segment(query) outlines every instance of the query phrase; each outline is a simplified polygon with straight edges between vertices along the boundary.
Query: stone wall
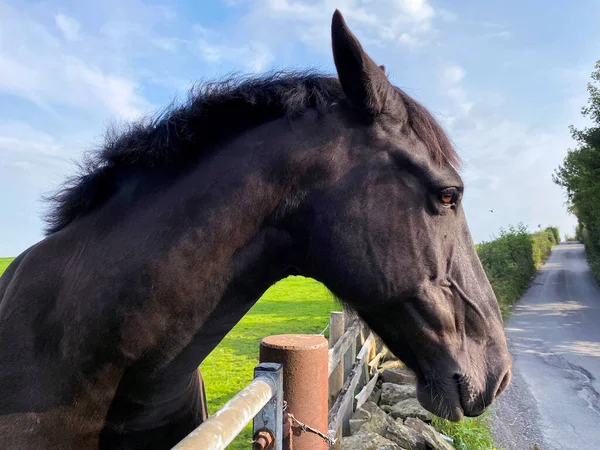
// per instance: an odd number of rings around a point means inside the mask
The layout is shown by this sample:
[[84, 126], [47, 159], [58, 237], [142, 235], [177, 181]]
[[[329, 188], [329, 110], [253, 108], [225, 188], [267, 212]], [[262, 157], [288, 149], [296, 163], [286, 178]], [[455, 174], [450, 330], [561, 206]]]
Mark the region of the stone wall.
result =
[[416, 379], [413, 373], [398, 360], [390, 360], [379, 366], [378, 370], [380, 374], [376, 387], [367, 402], [355, 412], [350, 422], [351, 436], [342, 438], [342, 450], [450, 450], [455, 449], [450, 438], [441, 434], [430, 425], [432, 414], [421, 407], [416, 397]]

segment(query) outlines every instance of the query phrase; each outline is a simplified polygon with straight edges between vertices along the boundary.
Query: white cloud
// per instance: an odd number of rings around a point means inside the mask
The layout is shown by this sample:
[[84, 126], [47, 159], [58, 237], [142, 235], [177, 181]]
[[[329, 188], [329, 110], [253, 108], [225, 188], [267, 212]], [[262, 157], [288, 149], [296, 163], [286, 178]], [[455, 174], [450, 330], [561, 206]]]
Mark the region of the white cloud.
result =
[[4, 256], [15, 256], [41, 238], [43, 225], [42, 218], [49, 205], [42, 203], [43, 196], [53, 192], [64, 180], [66, 175], [74, 172], [75, 168], [72, 160], [79, 152], [79, 141], [89, 141], [89, 137], [75, 136], [61, 139], [40, 130], [28, 123], [16, 121], [0, 121], [0, 188], [6, 194], [0, 196], [0, 207], [4, 213], [0, 222], [0, 234], [6, 238], [0, 241], [0, 253]]
[[[129, 118], [139, 115], [149, 108], [148, 102], [139, 94], [136, 82], [119, 73], [111, 73], [110, 69], [93, 64], [94, 54], [91, 43], [88, 51], [82, 53], [76, 42], [78, 26], [76, 21], [63, 15], [55, 16], [58, 25], [67, 41], [62, 41], [47, 28], [7, 5], [0, 5], [0, 12], [3, 18], [3, 24], [0, 30], [0, 41], [9, 42], [19, 42], [19, 45], [3, 46], [0, 52], [0, 93], [26, 98], [39, 106], [49, 109], [60, 106], [65, 106], [102, 111], [123, 118]], [[104, 62], [99, 55], [103, 49], [96, 49], [98, 61]]]
[[435, 37], [436, 33], [433, 22], [437, 13], [427, 0], [381, 0], [370, 2], [351, 0], [333, 2], [329, 0], [308, 1], [298, 0], [255, 0], [244, 20], [247, 30], [258, 40], [266, 44], [271, 43], [281, 44], [295, 37], [311, 48], [321, 51], [330, 51], [330, 24], [331, 16], [335, 8], [339, 8], [352, 29], [360, 35], [362, 41], [367, 44], [383, 46], [397, 45], [402, 47], [415, 48], [425, 45]]
[[3, 163], [0, 167], [0, 177], [7, 175], [3, 171], [9, 171], [13, 168], [26, 169], [23, 173], [29, 185], [33, 187], [39, 197], [47, 193], [51, 186], [57, 186], [69, 171], [73, 170], [73, 159], [81, 152], [76, 143], [82, 137], [74, 138], [70, 143], [66, 140], [60, 141], [55, 137], [37, 129], [27, 123], [15, 121], [0, 122], [0, 159]]
[[263, 71], [269, 64], [273, 62], [275, 58], [268, 48], [264, 45], [260, 43], [255, 43], [251, 46], [252, 52], [252, 56], [249, 60], [248, 63], [252, 71], [257, 72]]
[[456, 84], [463, 80], [466, 74], [465, 70], [460, 66], [456, 64], [452, 64], [445, 67], [442, 72], [441, 76], [441, 80], [443, 84], [451, 85]]
[[180, 39], [165, 37], [154, 37], [151, 41], [155, 46], [163, 50], [170, 52], [176, 52], [179, 48], [179, 47], [186, 42]]
[[431, 19], [434, 15], [434, 10], [427, 0], [396, 0], [399, 11], [410, 16], [416, 21], [425, 21]]
[[6, 155], [9, 153], [16, 155], [32, 154], [35, 155], [41, 154], [60, 157], [63, 153], [62, 148], [51, 135], [35, 130], [31, 125], [21, 122], [7, 121], [0, 123], [0, 153]]
[[224, 62], [232, 63], [238, 66], [244, 66], [245, 70], [253, 72], [261, 72], [268, 68], [268, 65], [273, 62], [275, 58], [267, 46], [258, 42], [254, 42], [241, 46], [230, 46], [225, 44], [210, 42], [204, 39], [199, 39], [197, 43], [197, 48], [200, 55], [206, 62], [216, 64]]
[[443, 20], [447, 22], [453, 22], [457, 20], [458, 20], [458, 15], [455, 13], [445, 9], [439, 8], [436, 10], [436, 14]]
[[128, 2], [112, 3], [116, 12], [109, 11], [101, 26], [97, 44], [105, 46], [105, 52], [109, 48], [130, 58], [145, 55], [157, 57], [155, 52], [157, 48], [164, 51], [173, 53], [184, 47], [186, 43], [185, 35], [187, 30], [181, 28], [181, 24], [176, 21], [178, 15], [171, 8], [163, 5], [148, 4], [141, 0], [129, 0]]
[[[473, 103], [469, 100], [465, 89], [462, 84], [463, 81], [466, 76], [466, 71], [459, 65], [455, 63], [452, 63], [444, 66], [439, 75], [439, 80], [441, 88], [445, 91], [446, 95], [454, 101], [455, 106], [459, 109], [458, 114], [463, 115], [468, 114], [473, 105]], [[453, 123], [456, 118], [451, 116], [450, 122]]]
[[505, 30], [501, 30], [503, 31], [494, 32], [483, 35], [485, 39], [499, 39], [506, 40], [512, 38], [513, 34], [510, 32]]
[[65, 80], [70, 84], [77, 86], [79, 91], [73, 96], [73, 100], [83, 98], [88, 102], [94, 99], [112, 113], [122, 118], [134, 118], [140, 116], [145, 110], [149, 109], [149, 105], [138, 93], [138, 87], [136, 82], [122, 77], [106, 73], [95, 67], [90, 66], [78, 58], [63, 58], [63, 63]]
[[503, 108], [503, 97], [496, 93], [486, 95], [474, 92], [464, 85], [466, 73], [459, 64], [449, 64], [441, 69], [439, 76], [440, 88], [451, 102], [446, 114], [450, 117], [442, 121], [447, 129], [452, 140], [465, 162], [463, 174], [466, 186], [465, 207], [472, 231], [477, 241], [490, 238], [491, 230], [522, 222], [533, 230], [541, 221], [544, 225], [558, 225], [565, 232], [572, 233], [574, 218], [566, 215], [562, 205], [562, 190], [552, 182], [551, 173], [562, 161], [564, 151], [571, 143], [568, 130], [551, 124], [545, 127], [536, 126], [511, 118]]
[[75, 41], [81, 40], [80, 31], [80, 24], [74, 19], [70, 17], [63, 14], [57, 14], [54, 18], [57, 26], [63, 35], [66, 40]]

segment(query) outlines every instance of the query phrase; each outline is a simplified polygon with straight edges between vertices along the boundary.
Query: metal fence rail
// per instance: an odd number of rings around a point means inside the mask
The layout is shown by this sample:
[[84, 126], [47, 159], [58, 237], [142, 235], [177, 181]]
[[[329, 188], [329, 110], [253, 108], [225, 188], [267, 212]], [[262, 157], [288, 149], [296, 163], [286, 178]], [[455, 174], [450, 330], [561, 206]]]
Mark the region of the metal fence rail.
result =
[[274, 443], [273, 450], [281, 450], [283, 397], [282, 386], [282, 364], [262, 363], [255, 368], [254, 379], [220, 409], [175, 446], [172, 450], [224, 450], [254, 417], [254, 434], [261, 432], [263, 439], [270, 440]]

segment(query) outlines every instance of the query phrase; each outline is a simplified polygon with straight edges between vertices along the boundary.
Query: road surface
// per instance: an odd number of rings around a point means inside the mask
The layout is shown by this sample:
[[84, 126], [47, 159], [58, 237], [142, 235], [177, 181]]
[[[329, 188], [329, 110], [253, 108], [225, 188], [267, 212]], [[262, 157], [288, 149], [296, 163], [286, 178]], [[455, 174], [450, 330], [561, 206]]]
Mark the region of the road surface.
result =
[[536, 442], [541, 450], [600, 450], [600, 290], [592, 278], [586, 260], [583, 245], [576, 243], [563, 243], [553, 249], [552, 255], [538, 273], [532, 285], [515, 307], [512, 316], [506, 321], [506, 330], [514, 365], [513, 382], [492, 409], [492, 430], [499, 446], [507, 450], [530, 450]]

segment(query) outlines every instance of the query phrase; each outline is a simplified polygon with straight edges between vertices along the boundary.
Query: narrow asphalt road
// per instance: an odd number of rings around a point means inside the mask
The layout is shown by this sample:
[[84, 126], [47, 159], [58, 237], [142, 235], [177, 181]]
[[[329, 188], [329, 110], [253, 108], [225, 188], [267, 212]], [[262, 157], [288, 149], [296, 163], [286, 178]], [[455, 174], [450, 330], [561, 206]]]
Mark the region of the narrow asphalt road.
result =
[[528, 290], [515, 307], [512, 316], [506, 321], [506, 330], [514, 365], [512, 384], [492, 408], [492, 430], [499, 446], [508, 450], [530, 450], [536, 442], [542, 450], [600, 450], [600, 311], [600, 290], [592, 278], [586, 260], [583, 245], [576, 243], [564, 243], [556, 247]]

